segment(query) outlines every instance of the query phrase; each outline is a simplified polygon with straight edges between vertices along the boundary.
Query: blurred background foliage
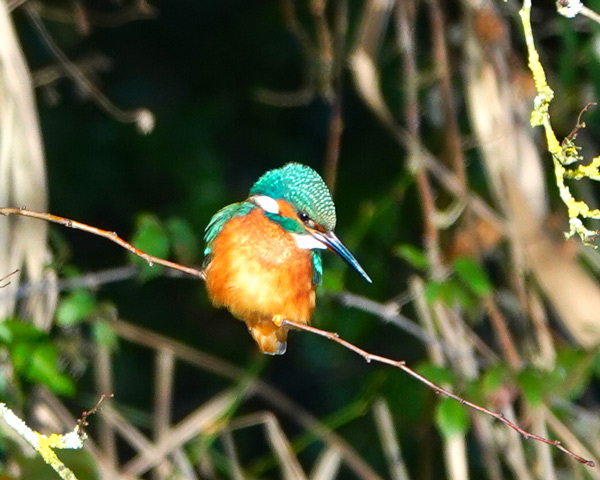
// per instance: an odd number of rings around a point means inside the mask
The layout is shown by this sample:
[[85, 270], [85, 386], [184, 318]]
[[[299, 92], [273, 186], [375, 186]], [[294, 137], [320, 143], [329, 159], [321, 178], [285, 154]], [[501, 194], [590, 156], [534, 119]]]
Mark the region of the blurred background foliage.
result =
[[[567, 218], [557, 193], [542, 134], [527, 125], [534, 93], [515, 2], [437, 1], [221, 1], [33, 0], [7, 2], [34, 82], [46, 160], [50, 212], [113, 231], [150, 253], [192, 266], [201, 265], [203, 228], [220, 207], [245, 198], [252, 183], [267, 170], [294, 160], [320, 170], [334, 189], [339, 234], [375, 281], [370, 286], [332, 255], [327, 256], [314, 324], [377, 354], [403, 360], [440, 385], [503, 414], [537, 434], [559, 439], [585, 458], [600, 458], [600, 355], [599, 286], [600, 256], [563, 237]], [[51, 328], [33, 327], [25, 310], [17, 308], [0, 326], [1, 362], [0, 397], [43, 431], [63, 431], [108, 388], [116, 396], [91, 423], [89, 451], [60, 454], [80, 478], [309, 478], [382, 478], [405, 479], [600, 478], [600, 474], [545, 446], [521, 440], [513, 431], [436, 394], [399, 371], [369, 363], [331, 342], [302, 332], [291, 333], [287, 354], [274, 358], [260, 355], [242, 323], [210, 306], [201, 281], [145, 264], [100, 237], [52, 226], [48, 238], [61, 291]], [[570, 134], [583, 107], [600, 96], [599, 27], [590, 18], [560, 18], [552, 2], [535, 2], [531, 21], [541, 57], [556, 95], [550, 114], [560, 139]], [[122, 109], [148, 108], [156, 123], [147, 136], [99, 108], [93, 97], [67, 75], [31, 18], [38, 16], [54, 41], [103, 94]], [[4, 478], [56, 478], [56, 474], [3, 434], [0, 444]], [[592, 107], [576, 140], [588, 158], [599, 152], [600, 110]], [[574, 195], [597, 207], [596, 185], [574, 184]], [[197, 411], [187, 435], [170, 428]], [[165, 440], [181, 444], [174, 450], [151, 450]], [[586, 5], [600, 12], [600, 0]]]

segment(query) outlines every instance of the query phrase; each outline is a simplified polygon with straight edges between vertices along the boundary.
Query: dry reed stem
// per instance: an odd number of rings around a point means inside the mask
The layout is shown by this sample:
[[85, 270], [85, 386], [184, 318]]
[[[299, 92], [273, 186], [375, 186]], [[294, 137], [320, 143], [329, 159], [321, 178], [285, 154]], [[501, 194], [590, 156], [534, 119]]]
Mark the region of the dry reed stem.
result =
[[[113, 375], [110, 352], [108, 348], [98, 345], [96, 347], [95, 367], [94, 372], [97, 391], [104, 392], [114, 392], [114, 387], [112, 379]], [[112, 470], [116, 470], [118, 462], [117, 445], [115, 433], [111, 426], [106, 422], [105, 417], [101, 415], [99, 429], [99, 437], [103, 452]]]
[[[274, 387], [260, 379], [256, 379], [250, 393], [260, 398], [272, 407], [287, 416], [291, 420], [305, 429], [325, 444], [340, 451], [347, 466], [360, 478], [366, 480], [382, 480], [349, 444], [338, 435], [320, 422], [300, 405], [294, 402]], [[110, 324], [122, 338], [137, 344], [157, 350], [165, 348], [172, 350], [177, 358], [189, 364], [232, 380], [236, 381], [247, 373], [244, 370], [219, 358], [197, 350], [156, 333], [120, 320], [112, 320]], [[120, 427], [119, 422], [114, 425]]]
[[341, 453], [336, 447], [327, 447], [320, 455], [317, 459], [315, 466], [309, 478], [311, 480], [330, 480], [336, 478], [340, 468], [342, 458]]
[[396, 434], [396, 430], [388, 403], [383, 398], [379, 398], [375, 403], [373, 407], [375, 417], [376, 425], [378, 429], [384, 452], [387, 460], [391, 480], [409, 480], [408, 472], [400, 449], [400, 445]]
[[245, 480], [245, 475], [241, 466], [237, 452], [230, 429], [226, 429], [222, 432], [221, 436], [225, 451], [229, 461], [230, 468], [230, 472], [233, 480]]

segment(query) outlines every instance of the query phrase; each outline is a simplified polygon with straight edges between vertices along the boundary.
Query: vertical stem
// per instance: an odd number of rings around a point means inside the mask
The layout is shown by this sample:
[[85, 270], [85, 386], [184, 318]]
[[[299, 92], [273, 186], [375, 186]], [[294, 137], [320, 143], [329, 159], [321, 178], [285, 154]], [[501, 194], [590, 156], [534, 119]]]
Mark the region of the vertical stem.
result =
[[[105, 347], [97, 346], [96, 367], [94, 370], [96, 379], [96, 387], [98, 391], [104, 394], [109, 394], [114, 391], [113, 380], [112, 382], [113, 375], [111, 363], [111, 357], [109, 349]], [[100, 419], [99, 431], [100, 443], [107, 460], [112, 471], [116, 470], [117, 466], [117, 459], [116, 438], [114, 430], [102, 415]]]
[[325, 155], [325, 181], [333, 195], [335, 189], [337, 177], [338, 163], [340, 152], [343, 129], [343, 76], [342, 71], [344, 67], [345, 50], [348, 22], [348, 9], [347, 0], [340, 0], [336, 2], [335, 35], [333, 45], [333, 77], [335, 85], [335, 89], [329, 125], [328, 138]]
[[[420, 121], [418, 107], [418, 75], [416, 67], [416, 52], [413, 33], [416, 14], [416, 7], [413, 0], [397, 3], [396, 15], [398, 30], [398, 40], [399, 48], [402, 53], [403, 68], [404, 76], [403, 81], [406, 98], [404, 114], [408, 128], [409, 136], [414, 139], [419, 139]], [[415, 171], [416, 182], [423, 214], [424, 234], [426, 249], [434, 278], [440, 278], [443, 274], [439, 244], [439, 236], [435, 221], [435, 214], [436, 210], [433, 191], [425, 169], [418, 159], [418, 153], [417, 149], [410, 148], [409, 155], [409, 160]], [[420, 142], [412, 142], [416, 145]]]
[[446, 133], [445, 137], [448, 150], [451, 156], [452, 166], [460, 185], [462, 192], [461, 198], [464, 199], [467, 189], [467, 181], [464, 154], [461, 146], [460, 133], [456, 117], [456, 113], [453, 101], [453, 95], [451, 81], [451, 76], [446, 45], [444, 25], [445, 24], [444, 17], [439, 0], [428, 0], [430, 8], [429, 10], [432, 29], [433, 54], [435, 62], [438, 68], [440, 89], [443, 109], [445, 113], [446, 129]]

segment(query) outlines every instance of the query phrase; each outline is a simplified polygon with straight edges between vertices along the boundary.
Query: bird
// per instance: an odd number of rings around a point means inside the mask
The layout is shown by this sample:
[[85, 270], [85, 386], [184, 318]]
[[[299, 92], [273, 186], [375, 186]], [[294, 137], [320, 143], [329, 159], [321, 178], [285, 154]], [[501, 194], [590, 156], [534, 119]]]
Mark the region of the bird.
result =
[[283, 324], [284, 320], [306, 325], [310, 323], [316, 302], [316, 289], [321, 283], [323, 272], [321, 250], [332, 250], [371, 284], [371, 279], [352, 254], [334, 233], [336, 222], [336, 209], [330, 193], [324, 181], [314, 169], [299, 163], [288, 163], [282, 167], [267, 171], [252, 185], [247, 200], [229, 205], [216, 212], [205, 229], [205, 247], [202, 267], [209, 299], [215, 307], [224, 307], [235, 317], [245, 322], [248, 329], [261, 352], [271, 355], [282, 355], [286, 352], [289, 326]]

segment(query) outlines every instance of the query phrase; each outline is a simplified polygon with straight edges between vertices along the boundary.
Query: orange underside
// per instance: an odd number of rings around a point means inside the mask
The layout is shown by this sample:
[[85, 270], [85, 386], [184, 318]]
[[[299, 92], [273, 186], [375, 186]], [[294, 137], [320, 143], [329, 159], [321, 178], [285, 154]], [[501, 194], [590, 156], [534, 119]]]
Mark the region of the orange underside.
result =
[[273, 354], [285, 353], [287, 328], [275, 326], [272, 318], [277, 316], [300, 323], [309, 324], [315, 305], [315, 288], [312, 284], [312, 260], [310, 251], [298, 249], [293, 238], [278, 225], [268, 220], [260, 209], [254, 209], [248, 215], [234, 218], [227, 222], [213, 242], [212, 249], [212, 259], [206, 269], [206, 286], [210, 299], [215, 306], [225, 306], [235, 317], [244, 320], [262, 352]]

